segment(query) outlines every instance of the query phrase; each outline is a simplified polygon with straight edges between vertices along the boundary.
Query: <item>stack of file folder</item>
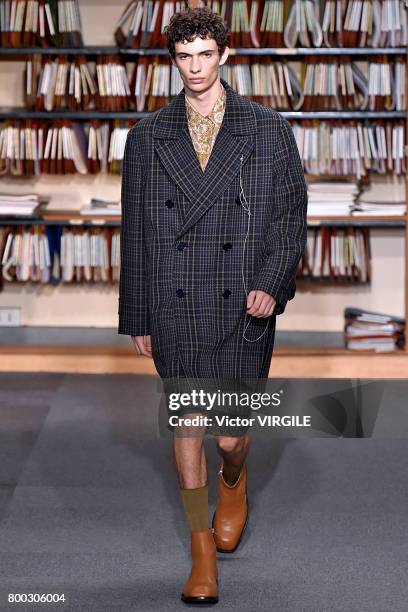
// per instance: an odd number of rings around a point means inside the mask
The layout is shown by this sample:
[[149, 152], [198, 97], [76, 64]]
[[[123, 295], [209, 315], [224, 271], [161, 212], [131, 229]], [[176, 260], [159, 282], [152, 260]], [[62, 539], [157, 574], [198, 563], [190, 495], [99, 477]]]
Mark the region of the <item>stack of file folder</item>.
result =
[[[392, 59], [386, 56], [355, 62], [346, 54], [338, 58], [334, 56], [303, 57], [299, 73], [295, 68], [298, 62], [267, 56], [230, 55], [228, 63], [220, 67], [220, 74], [239, 94], [264, 105], [271, 106], [277, 110], [301, 110], [306, 112], [331, 110], [402, 111], [406, 110], [405, 55]], [[82, 54], [70, 59], [65, 54], [53, 60], [47, 56], [36, 56], [26, 61], [26, 104], [28, 108], [51, 111], [57, 109], [121, 111], [132, 110], [152, 112], [167, 105], [184, 87], [178, 70], [167, 56], [140, 56], [127, 63], [117, 54], [97, 56], [94, 66]]]
[[127, 134], [133, 122], [118, 120], [111, 122], [103, 122], [93, 118], [87, 127], [83, 122], [76, 122], [65, 119], [59, 120], [50, 121], [46, 120], [9, 121], [4, 128], [0, 125], [0, 175], [21, 176], [48, 174], [92, 174], [102, 172], [120, 174]]
[[368, 284], [371, 280], [371, 251], [369, 230], [365, 228], [347, 227], [343, 228], [327, 227], [315, 227], [308, 231], [307, 245], [298, 266], [297, 273], [297, 279], [336, 284]]
[[369, 350], [373, 350], [377, 352], [387, 352], [394, 351], [399, 348], [403, 348], [405, 343], [405, 319], [387, 314], [378, 313], [353, 307], [347, 307], [344, 311], [345, 322], [344, 329], [344, 339], [346, 348], [360, 351]]
[[83, 45], [81, 20], [78, 0], [0, 0], [0, 41], [2, 47], [29, 47], [38, 45], [45, 48], [50, 47], [79, 47]]
[[118, 282], [120, 274], [120, 229], [102, 226], [89, 228], [79, 227], [71, 228], [66, 226], [38, 224], [30, 227], [20, 225], [0, 227], [0, 260], [2, 268], [1, 280], [9, 281], [49, 283], [53, 284], [77, 282]]
[[404, 149], [405, 145], [405, 120], [387, 121], [373, 121], [369, 123], [367, 121], [329, 122], [322, 121], [317, 123], [312, 120], [304, 120], [292, 126], [298, 148], [305, 172], [312, 175], [354, 175], [358, 179], [372, 172], [386, 176], [392, 173], [396, 175], [403, 175], [406, 171], [406, 166]]
[[[230, 32], [229, 47], [234, 48], [257, 47], [373, 47], [371, 48], [407, 46], [407, 22], [404, 0], [198, 0], [197, 6], [202, 7], [206, 6], [219, 13], [226, 22]], [[125, 8], [115, 26], [115, 38], [118, 45], [126, 47], [155, 48], [165, 46], [164, 31], [174, 13], [185, 9], [189, 2], [170, 0], [132, 0]]]

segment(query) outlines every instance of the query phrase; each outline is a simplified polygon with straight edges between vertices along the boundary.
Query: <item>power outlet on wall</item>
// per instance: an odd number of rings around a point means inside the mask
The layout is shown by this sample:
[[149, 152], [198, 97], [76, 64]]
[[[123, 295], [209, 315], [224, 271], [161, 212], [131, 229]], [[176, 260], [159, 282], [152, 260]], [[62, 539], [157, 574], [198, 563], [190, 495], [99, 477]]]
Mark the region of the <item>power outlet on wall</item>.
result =
[[20, 319], [20, 307], [0, 307], [0, 326], [8, 327], [15, 326], [21, 326]]

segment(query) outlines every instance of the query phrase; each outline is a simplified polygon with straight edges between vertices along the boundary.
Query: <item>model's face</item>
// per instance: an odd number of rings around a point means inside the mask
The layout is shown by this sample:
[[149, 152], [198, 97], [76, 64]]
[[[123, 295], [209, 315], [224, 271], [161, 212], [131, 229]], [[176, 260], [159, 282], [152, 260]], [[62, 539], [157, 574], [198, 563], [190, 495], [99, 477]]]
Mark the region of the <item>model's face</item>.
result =
[[226, 47], [224, 54], [220, 57], [217, 45], [215, 40], [209, 38], [203, 39], [197, 36], [192, 42], [188, 42], [182, 43], [178, 41], [175, 45], [175, 59], [171, 61], [178, 69], [186, 90], [190, 90], [197, 93], [207, 90], [219, 77], [219, 66], [225, 63], [230, 49]]

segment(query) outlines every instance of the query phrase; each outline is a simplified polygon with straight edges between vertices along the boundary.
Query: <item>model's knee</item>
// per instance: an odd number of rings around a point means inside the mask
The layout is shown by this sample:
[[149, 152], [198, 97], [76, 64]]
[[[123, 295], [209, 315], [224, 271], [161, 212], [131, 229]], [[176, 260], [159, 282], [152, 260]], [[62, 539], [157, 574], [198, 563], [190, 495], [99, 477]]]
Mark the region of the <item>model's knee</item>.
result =
[[247, 442], [246, 437], [226, 437], [216, 437], [215, 440], [217, 445], [219, 449], [225, 452], [234, 452], [240, 450], [246, 446]]

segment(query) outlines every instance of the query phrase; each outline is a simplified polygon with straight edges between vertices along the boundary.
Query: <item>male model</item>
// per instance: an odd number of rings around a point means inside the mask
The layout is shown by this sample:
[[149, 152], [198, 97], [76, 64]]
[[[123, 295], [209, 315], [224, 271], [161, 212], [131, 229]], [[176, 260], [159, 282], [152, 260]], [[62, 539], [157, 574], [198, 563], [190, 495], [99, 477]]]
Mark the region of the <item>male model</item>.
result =
[[[119, 301], [119, 333], [130, 335], [141, 353], [152, 358], [161, 379], [267, 379], [273, 351], [276, 315], [284, 312], [287, 301], [294, 297], [296, 268], [306, 244], [307, 188], [297, 147], [290, 124], [277, 111], [241, 97], [220, 75], [220, 66], [228, 60], [227, 26], [220, 16], [203, 7], [174, 14], [166, 31], [170, 56], [179, 73], [185, 88], [166, 106], [140, 121], [128, 132], [123, 165], [120, 296]], [[191, 534], [192, 568], [181, 597], [187, 603], [214, 603], [218, 601], [216, 551], [233, 552], [240, 541], [248, 516], [246, 456], [250, 447], [247, 434], [214, 436], [222, 462], [218, 478], [218, 495], [215, 516], [209, 525], [207, 469], [202, 436], [174, 436], [173, 447], [181, 493]]]

